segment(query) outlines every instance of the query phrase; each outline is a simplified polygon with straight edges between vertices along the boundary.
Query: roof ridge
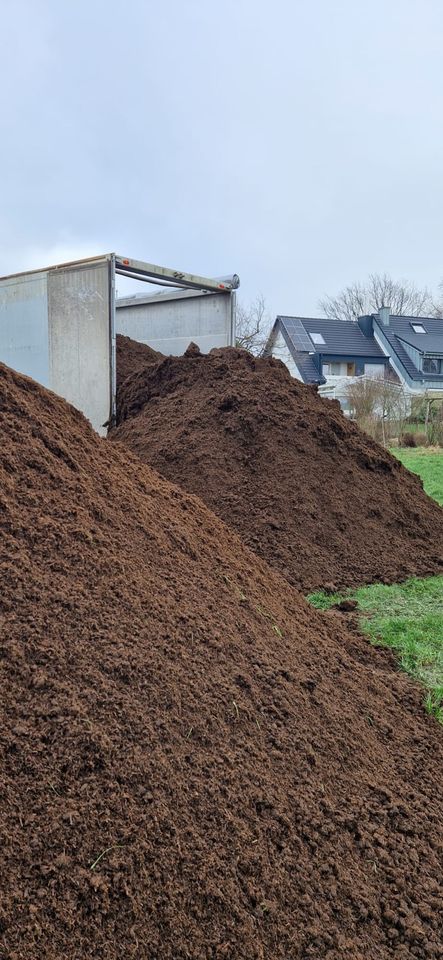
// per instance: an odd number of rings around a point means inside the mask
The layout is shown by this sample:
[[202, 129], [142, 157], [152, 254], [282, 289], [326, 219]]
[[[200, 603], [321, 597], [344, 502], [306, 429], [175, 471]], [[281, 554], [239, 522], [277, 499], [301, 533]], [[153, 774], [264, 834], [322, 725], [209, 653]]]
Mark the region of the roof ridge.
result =
[[278, 314], [276, 317], [277, 320], [298, 320], [302, 321], [304, 320], [324, 322], [354, 323], [358, 324], [358, 320], [346, 321], [337, 319], [339, 318], [321, 317], [312, 317], [310, 316]]
[[[392, 319], [406, 320], [419, 323], [424, 320], [427, 321], [441, 322], [443, 325], [443, 317], [437, 317], [425, 315], [421, 316], [414, 316], [399, 314], [389, 314]], [[371, 316], [378, 317], [377, 312]]]

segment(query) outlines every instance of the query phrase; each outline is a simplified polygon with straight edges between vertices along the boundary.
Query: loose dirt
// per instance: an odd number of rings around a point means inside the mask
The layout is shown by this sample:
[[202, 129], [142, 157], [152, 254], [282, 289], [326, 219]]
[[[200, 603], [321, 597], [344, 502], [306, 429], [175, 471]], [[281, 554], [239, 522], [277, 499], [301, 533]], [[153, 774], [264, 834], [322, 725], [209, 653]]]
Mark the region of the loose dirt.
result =
[[119, 390], [123, 382], [128, 376], [145, 369], [151, 364], [158, 362], [164, 358], [162, 354], [154, 350], [148, 346], [123, 335], [117, 333], [116, 341], [117, 390]]
[[1, 685], [0, 690], [1, 782], [0, 801], [0, 955], [8, 960], [216, 960], [352, 960], [442, 958], [442, 794], [443, 756], [441, 730], [422, 710], [422, 692], [394, 670], [390, 656], [347, 631], [340, 612], [322, 616], [201, 503], [159, 476], [119, 446], [98, 438], [78, 412], [31, 381], [0, 366]]
[[315, 390], [294, 380], [280, 361], [254, 359], [244, 351], [226, 349], [199, 356], [198, 348], [179, 358], [170, 357], [133, 375], [122, 384], [118, 400], [119, 427], [110, 434], [169, 479], [202, 498], [211, 509], [239, 532], [243, 540], [259, 555], [279, 570], [289, 582], [306, 591], [328, 585], [337, 588], [379, 581], [394, 582], [411, 576], [439, 572], [443, 569], [443, 510], [423, 492], [421, 481], [343, 416], [337, 402], [320, 398]]

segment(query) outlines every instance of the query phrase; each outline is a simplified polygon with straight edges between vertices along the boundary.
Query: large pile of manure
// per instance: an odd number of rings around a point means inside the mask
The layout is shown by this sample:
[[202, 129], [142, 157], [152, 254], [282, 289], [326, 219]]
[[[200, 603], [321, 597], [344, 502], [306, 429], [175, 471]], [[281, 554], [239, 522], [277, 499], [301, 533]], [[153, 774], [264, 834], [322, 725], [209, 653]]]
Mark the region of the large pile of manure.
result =
[[163, 355], [146, 345], [121, 334], [117, 334], [116, 339], [116, 359], [117, 381], [117, 390], [120, 390], [121, 386], [128, 376], [143, 370], [152, 363], [156, 363], [163, 359]]
[[172, 357], [133, 373], [120, 387], [118, 399], [118, 428], [111, 433], [112, 440], [118, 440], [169, 479], [202, 498], [211, 509], [238, 531], [245, 543], [303, 591], [325, 586], [342, 587], [377, 581], [389, 582], [443, 570], [443, 510], [423, 492], [421, 481], [343, 416], [337, 402], [323, 399], [314, 390], [293, 379], [280, 361], [255, 359], [243, 351], [228, 348], [201, 355], [196, 347], [183, 357]]
[[140, 960], [311, 960], [442, 958], [442, 737], [437, 724], [423, 714], [420, 691], [394, 669], [390, 657], [345, 630], [339, 615], [322, 617], [196, 498], [182, 492], [119, 447], [97, 437], [80, 414], [38, 385], [2, 366], [0, 370], [1, 659], [0, 954], [9, 960], [120, 960], [124, 957]]

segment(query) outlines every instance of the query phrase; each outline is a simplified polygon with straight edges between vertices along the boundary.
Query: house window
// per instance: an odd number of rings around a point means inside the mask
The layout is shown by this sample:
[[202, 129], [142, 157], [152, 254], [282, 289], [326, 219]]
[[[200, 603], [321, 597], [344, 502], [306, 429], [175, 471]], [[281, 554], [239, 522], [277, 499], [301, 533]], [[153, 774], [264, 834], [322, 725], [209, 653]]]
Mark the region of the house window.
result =
[[323, 337], [320, 333], [311, 333], [310, 336], [314, 344], [319, 345], [325, 345], [325, 341]]
[[422, 372], [429, 374], [434, 374], [439, 375], [442, 370], [442, 358], [438, 358], [424, 357], [422, 361]]
[[412, 328], [415, 334], [426, 334], [427, 331], [425, 330], [424, 326], [420, 323], [411, 323]]
[[[323, 364], [323, 371], [326, 375], [333, 376], [347, 376], [347, 368], [348, 366], [346, 362], [339, 362], [330, 362], [327, 364]], [[326, 374], [326, 368], [328, 369]]]
[[333, 361], [328, 361], [322, 363], [322, 372], [325, 377], [354, 377], [356, 372], [355, 362]]
[[372, 378], [384, 378], [384, 364], [368, 363], [364, 363], [364, 374]]

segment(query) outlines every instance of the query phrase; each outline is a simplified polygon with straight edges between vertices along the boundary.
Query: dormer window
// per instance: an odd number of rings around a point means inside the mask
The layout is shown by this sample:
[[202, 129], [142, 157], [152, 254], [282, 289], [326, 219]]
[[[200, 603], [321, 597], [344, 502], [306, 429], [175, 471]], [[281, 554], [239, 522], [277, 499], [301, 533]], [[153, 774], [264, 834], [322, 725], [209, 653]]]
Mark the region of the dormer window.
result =
[[430, 374], [434, 374], [439, 375], [442, 371], [442, 359], [438, 358], [424, 357], [422, 361], [422, 369], [424, 373]]
[[416, 323], [412, 322], [411, 325], [414, 333], [419, 334], [426, 334], [427, 331], [425, 329], [422, 323]]
[[314, 344], [319, 345], [325, 345], [325, 341], [323, 337], [320, 333], [310, 333], [310, 336]]

